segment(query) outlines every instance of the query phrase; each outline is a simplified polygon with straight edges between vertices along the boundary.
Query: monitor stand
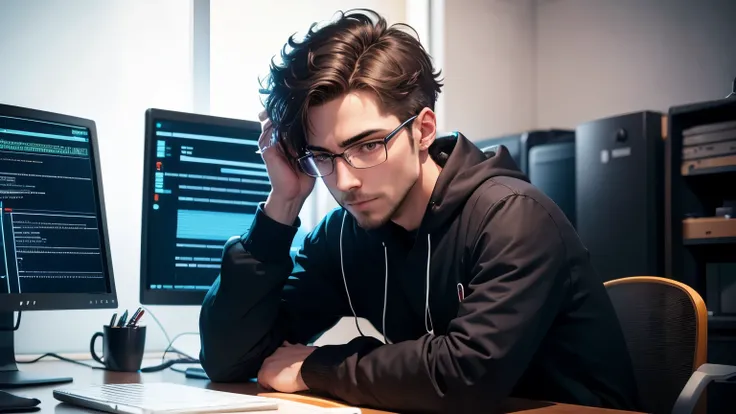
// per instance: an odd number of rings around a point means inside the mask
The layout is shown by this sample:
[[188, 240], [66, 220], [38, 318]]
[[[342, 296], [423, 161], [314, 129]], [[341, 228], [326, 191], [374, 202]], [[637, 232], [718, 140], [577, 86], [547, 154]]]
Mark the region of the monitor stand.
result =
[[69, 377], [51, 377], [41, 374], [31, 373], [19, 371], [15, 360], [14, 341], [14, 333], [13, 329], [15, 320], [13, 312], [0, 312], [0, 389], [7, 388], [15, 388], [31, 386], [66, 383], [74, 381]]

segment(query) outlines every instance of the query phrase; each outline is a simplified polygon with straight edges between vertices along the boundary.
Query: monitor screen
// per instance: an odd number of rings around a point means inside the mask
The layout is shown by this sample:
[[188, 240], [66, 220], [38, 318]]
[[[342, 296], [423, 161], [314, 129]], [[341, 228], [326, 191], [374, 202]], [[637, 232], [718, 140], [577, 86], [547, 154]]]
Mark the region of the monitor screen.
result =
[[0, 105], [0, 310], [46, 310], [50, 309], [111, 308], [117, 306], [108, 245], [94, 121], [12, 106]]
[[510, 155], [520, 169], [522, 165], [520, 142], [520, 135], [511, 135], [509, 136], [497, 137], [475, 142], [475, 143], [483, 152], [491, 151], [495, 151], [495, 147], [499, 145], [504, 145], [507, 149]]
[[151, 109], [146, 113], [146, 129], [141, 269], [141, 304], [201, 305], [207, 291], [219, 274], [224, 243], [232, 236], [244, 234], [248, 231], [259, 203], [265, 201], [271, 188], [265, 165], [257, 151], [257, 142], [261, 129], [257, 122]]
[[531, 183], [537, 187], [556, 203], [565, 214], [570, 222], [574, 225], [576, 224], [576, 187], [575, 164], [575, 142], [563, 142], [559, 143], [543, 144], [532, 147], [529, 151], [529, 171], [528, 175]]

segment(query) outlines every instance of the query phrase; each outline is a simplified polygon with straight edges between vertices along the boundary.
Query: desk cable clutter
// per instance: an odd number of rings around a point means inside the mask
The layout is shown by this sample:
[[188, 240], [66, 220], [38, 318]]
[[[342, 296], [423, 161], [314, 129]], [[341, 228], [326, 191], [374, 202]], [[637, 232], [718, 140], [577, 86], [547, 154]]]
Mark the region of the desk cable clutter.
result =
[[[188, 368], [187, 371], [174, 368], [174, 365], [181, 364], [199, 364], [199, 360], [174, 347], [174, 342], [179, 338], [186, 335], [199, 335], [199, 332], [182, 332], [170, 339], [167, 331], [151, 311], [145, 307], [141, 307], [128, 319], [127, 317], [128, 313], [126, 309], [118, 320], [115, 312], [107, 326], [115, 329], [124, 328], [141, 328], [138, 324], [144, 314], [151, 316], [161, 330], [167, 342], [167, 345], [162, 356], [160, 364], [139, 368], [142, 373], [158, 372], [170, 368], [175, 371], [184, 374], [192, 374], [188, 376], [204, 379], [207, 379], [206, 374], [199, 372], [199, 370]], [[90, 354], [100, 365], [92, 364], [63, 356], [53, 352], [45, 353], [31, 360], [18, 360], [17, 363], [22, 364], [33, 364], [47, 358], [54, 358], [66, 362], [94, 369], [102, 370], [109, 369], [104, 362], [95, 358], [94, 343], [91, 343], [90, 350]], [[0, 331], [7, 330], [17, 330], [19, 326], [21, 318], [21, 313], [19, 310], [16, 322], [12, 328], [0, 328]], [[165, 360], [167, 353], [172, 353], [181, 357]], [[93, 341], [100, 334], [96, 333], [93, 337]]]
[[[144, 373], [160, 371], [169, 368], [181, 373], [187, 372], [173, 368], [174, 364], [198, 364], [199, 360], [173, 347], [174, 341], [181, 336], [189, 334], [199, 334], [195, 332], [186, 332], [178, 335], [171, 339], [162, 325], [150, 310], [140, 307], [128, 318], [128, 310], [124, 311], [116, 322], [117, 313], [113, 314], [109, 324], [103, 326], [103, 331], [95, 333], [92, 337], [90, 343], [90, 353], [95, 360], [104, 366], [99, 368], [115, 371], [130, 372], [140, 371]], [[147, 311], [161, 329], [167, 340], [168, 344], [162, 356], [161, 363], [153, 366], [140, 367], [145, 353], [146, 327], [138, 324], [142, 317]], [[95, 350], [95, 342], [98, 337], [103, 338], [103, 357], [98, 356]], [[166, 354], [170, 352], [174, 353], [182, 357], [165, 361]]]

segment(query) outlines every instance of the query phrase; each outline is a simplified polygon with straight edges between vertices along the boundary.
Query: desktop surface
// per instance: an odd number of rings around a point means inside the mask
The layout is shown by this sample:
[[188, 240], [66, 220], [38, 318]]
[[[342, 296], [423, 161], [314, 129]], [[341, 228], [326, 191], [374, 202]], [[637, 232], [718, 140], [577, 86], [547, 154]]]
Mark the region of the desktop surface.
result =
[[[14, 395], [29, 398], [36, 398], [40, 400], [40, 413], [68, 414], [85, 412], [90, 413], [97, 412], [60, 402], [53, 397], [53, 390], [62, 387], [78, 387], [91, 384], [110, 383], [144, 383], [169, 382], [228, 392], [274, 397], [326, 407], [338, 407], [345, 404], [334, 400], [313, 396], [308, 393], [296, 394], [284, 394], [267, 391], [255, 383], [215, 383], [205, 380], [187, 378], [181, 373], [170, 370], [152, 373], [128, 373], [97, 370], [66, 362], [49, 360], [26, 365], [23, 370], [40, 374], [54, 373], [67, 375], [74, 378], [74, 383], [62, 386], [50, 385], [9, 390]], [[542, 414], [623, 414], [633, 412], [536, 401], [517, 399], [509, 399], [504, 405], [506, 413]], [[373, 414], [390, 413], [386, 411], [362, 408], [362, 414]], [[144, 359], [144, 366], [159, 364], [160, 359]]]

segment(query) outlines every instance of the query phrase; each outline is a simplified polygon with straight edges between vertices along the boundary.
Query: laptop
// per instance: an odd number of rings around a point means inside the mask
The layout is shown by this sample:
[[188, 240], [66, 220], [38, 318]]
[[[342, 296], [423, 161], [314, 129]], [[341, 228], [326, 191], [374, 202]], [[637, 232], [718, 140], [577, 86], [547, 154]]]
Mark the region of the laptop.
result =
[[155, 414], [159, 413], [180, 414], [269, 411], [279, 410], [279, 400], [272, 398], [224, 392], [173, 383], [127, 383], [97, 385], [75, 388], [61, 388], [53, 391], [54, 398], [63, 402], [83, 407], [111, 413], [130, 414]]

